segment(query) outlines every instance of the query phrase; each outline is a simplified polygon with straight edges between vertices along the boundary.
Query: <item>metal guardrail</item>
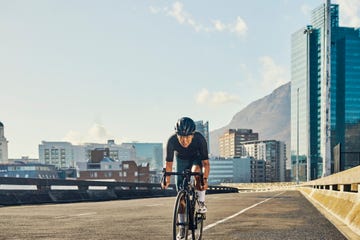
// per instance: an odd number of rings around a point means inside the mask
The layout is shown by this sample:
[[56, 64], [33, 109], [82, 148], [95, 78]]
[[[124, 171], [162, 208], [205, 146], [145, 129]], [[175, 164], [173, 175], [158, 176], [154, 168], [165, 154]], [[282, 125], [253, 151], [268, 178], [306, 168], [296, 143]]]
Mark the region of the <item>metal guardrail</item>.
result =
[[[162, 190], [159, 183], [147, 183], [125, 182], [94, 181], [78, 180], [46, 179], [24, 178], [0, 177], [0, 205], [38, 204], [41, 203], [61, 203], [68, 202], [91, 201], [99, 201], [141, 198], [176, 196], [175, 185], [170, 185], [167, 190]], [[207, 193], [209, 194], [238, 192], [236, 188], [223, 186], [209, 186]]]

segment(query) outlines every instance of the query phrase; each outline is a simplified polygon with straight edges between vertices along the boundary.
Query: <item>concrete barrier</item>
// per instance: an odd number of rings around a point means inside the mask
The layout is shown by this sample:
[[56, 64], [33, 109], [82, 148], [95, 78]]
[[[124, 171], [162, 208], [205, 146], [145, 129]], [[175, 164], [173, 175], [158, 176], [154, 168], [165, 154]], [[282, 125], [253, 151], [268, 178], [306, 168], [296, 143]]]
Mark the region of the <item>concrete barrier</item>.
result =
[[271, 182], [269, 183], [224, 183], [220, 185], [224, 186], [228, 186], [233, 188], [237, 188], [239, 192], [254, 192], [271, 191], [290, 190], [294, 190], [297, 186], [295, 182]]
[[[0, 205], [8, 206], [11, 205], [34, 204], [51, 203], [61, 203], [87, 201], [104, 201], [126, 199], [176, 196], [175, 185], [170, 185], [169, 189], [163, 191], [160, 187], [160, 184], [154, 183], [141, 183], [119, 182], [95, 181], [73, 180], [45, 179], [11, 178], [0, 177]], [[236, 188], [221, 186], [209, 186], [208, 194], [225, 193], [237, 192]]]
[[324, 208], [333, 216], [347, 226], [360, 237], [360, 194], [359, 190], [360, 178], [360, 166], [335, 174], [319, 179], [300, 184], [299, 190], [310, 199]]

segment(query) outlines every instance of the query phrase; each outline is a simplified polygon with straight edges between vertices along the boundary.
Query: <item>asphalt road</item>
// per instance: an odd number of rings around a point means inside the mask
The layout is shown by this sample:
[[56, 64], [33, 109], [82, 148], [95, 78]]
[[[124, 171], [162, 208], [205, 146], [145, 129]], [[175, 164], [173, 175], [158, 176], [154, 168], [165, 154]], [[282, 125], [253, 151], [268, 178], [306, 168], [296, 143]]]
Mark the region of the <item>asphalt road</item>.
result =
[[[28, 240], [43, 239], [82, 239], [86, 240], [95, 239], [120, 239], [124, 240], [171, 239], [172, 210], [175, 198], [160, 198], [98, 202], [24, 206], [0, 207], [0, 239], [24, 239]], [[278, 239], [325, 240], [339, 240], [346, 239], [312, 204], [297, 191], [278, 192], [242, 193], [207, 195], [208, 210], [203, 240], [233, 240], [237, 239], [246, 240]]]

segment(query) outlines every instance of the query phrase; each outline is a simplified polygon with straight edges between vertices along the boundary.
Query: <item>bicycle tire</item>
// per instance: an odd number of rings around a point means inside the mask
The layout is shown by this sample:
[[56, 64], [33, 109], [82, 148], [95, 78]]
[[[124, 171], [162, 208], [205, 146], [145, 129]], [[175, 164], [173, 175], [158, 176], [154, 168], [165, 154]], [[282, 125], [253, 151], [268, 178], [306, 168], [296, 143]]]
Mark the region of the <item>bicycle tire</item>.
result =
[[191, 209], [191, 218], [190, 223], [192, 223], [191, 231], [192, 233], [192, 240], [200, 240], [202, 239], [203, 225], [204, 217], [205, 219], [204, 214], [200, 213], [199, 213], [195, 210], [198, 209], [198, 203], [199, 202], [195, 201], [194, 207], [195, 208]]
[[[178, 235], [181, 230], [181, 228], [184, 228], [185, 233], [184, 240], [188, 240], [189, 222], [189, 199], [185, 191], [183, 190], [182, 190], [178, 192], [175, 203], [174, 207], [173, 224], [173, 240], [176, 240]], [[183, 211], [184, 211], [184, 222], [180, 224], [178, 214]], [[181, 202], [183, 198], [184, 200], [184, 206], [181, 205]]]

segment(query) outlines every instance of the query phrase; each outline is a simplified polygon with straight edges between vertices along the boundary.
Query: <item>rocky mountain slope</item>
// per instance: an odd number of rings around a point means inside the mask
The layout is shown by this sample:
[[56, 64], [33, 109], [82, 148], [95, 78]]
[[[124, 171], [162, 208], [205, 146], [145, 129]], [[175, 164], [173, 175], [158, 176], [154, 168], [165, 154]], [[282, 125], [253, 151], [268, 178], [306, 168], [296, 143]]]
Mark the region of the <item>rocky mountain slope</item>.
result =
[[236, 129], [236, 128], [253, 129], [253, 132], [259, 132], [259, 140], [273, 140], [284, 141], [287, 146], [287, 151], [289, 156], [290, 142], [290, 81], [276, 89], [270, 94], [260, 99], [253, 102], [236, 114], [234, 116], [228, 125], [210, 132], [210, 150], [211, 154], [216, 156], [219, 155], [219, 148], [218, 139], [227, 129], [231, 128]]

